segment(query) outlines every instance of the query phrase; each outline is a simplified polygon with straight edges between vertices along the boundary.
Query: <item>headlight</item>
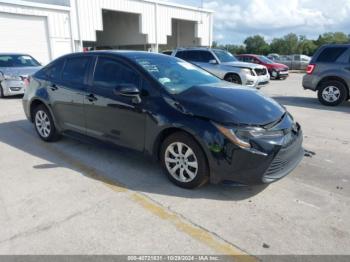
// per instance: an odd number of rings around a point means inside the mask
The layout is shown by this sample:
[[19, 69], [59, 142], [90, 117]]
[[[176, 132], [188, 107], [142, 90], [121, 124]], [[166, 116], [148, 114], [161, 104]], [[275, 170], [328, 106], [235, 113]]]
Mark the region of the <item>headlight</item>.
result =
[[250, 149], [251, 147], [250, 140], [256, 138], [273, 138], [280, 137], [284, 136], [284, 132], [279, 130], [280, 131], [272, 131], [257, 127], [248, 127], [231, 129], [220, 125], [219, 124], [215, 124], [219, 131], [233, 143], [240, 147], [244, 149]]
[[248, 68], [242, 68], [242, 72], [244, 72], [246, 74], [250, 75], [254, 75], [252, 70]]

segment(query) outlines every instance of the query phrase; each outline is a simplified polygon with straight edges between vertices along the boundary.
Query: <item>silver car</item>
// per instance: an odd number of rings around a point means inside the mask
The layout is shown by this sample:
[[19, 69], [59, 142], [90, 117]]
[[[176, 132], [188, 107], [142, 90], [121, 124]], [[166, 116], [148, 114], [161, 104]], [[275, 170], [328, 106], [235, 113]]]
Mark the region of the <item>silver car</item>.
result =
[[230, 53], [224, 50], [219, 49], [199, 48], [188, 48], [184, 49], [178, 49], [173, 52], [172, 55], [195, 64], [220, 78], [227, 81], [259, 89], [263, 86], [268, 84], [270, 80], [270, 76], [266, 67], [264, 66], [251, 63], [240, 62]]
[[4, 53], [0, 53], [0, 97], [12, 96], [16, 95], [20, 95], [24, 94], [25, 90], [25, 83], [29, 76], [38, 71], [41, 67], [40, 63], [32, 57], [30, 55], [24, 54]]
[[289, 67], [290, 70], [306, 70], [307, 67], [311, 60], [311, 57], [304, 55], [300, 54], [290, 55], [283, 55], [281, 56], [277, 54], [271, 54], [267, 56], [269, 57], [268, 58], [275, 62], [283, 64]]

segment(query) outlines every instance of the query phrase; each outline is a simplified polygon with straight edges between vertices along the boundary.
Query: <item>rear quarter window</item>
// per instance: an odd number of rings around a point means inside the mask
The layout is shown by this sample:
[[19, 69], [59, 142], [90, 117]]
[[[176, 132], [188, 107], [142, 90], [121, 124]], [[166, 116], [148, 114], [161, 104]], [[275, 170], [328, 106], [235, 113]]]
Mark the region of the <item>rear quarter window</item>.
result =
[[332, 63], [337, 61], [339, 58], [347, 49], [346, 47], [327, 47], [321, 52], [316, 62]]

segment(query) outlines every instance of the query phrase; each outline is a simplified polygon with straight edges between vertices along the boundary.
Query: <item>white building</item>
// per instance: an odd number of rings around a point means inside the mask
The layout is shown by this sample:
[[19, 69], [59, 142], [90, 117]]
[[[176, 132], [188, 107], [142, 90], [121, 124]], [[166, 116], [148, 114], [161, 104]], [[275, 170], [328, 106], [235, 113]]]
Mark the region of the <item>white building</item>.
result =
[[44, 64], [61, 55], [72, 52], [81, 51], [83, 47], [93, 47], [101, 49], [111, 48], [116, 49], [131, 49], [156, 51], [160, 49], [169, 49], [188, 46], [210, 46], [212, 42], [213, 13], [207, 10], [163, 2], [156, 0], [0, 0], [0, 52], [13, 52], [28, 53]]

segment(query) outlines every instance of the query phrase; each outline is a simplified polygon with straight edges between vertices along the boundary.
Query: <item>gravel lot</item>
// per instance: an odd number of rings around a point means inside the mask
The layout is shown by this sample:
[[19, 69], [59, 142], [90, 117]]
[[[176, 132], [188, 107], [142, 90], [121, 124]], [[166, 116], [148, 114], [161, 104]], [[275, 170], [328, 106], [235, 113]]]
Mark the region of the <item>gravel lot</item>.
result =
[[126, 150], [85, 143], [67, 138], [55, 144], [45, 144], [39, 140], [32, 125], [25, 119], [20, 98], [7, 98], [0, 101], [0, 254], [229, 254], [233, 255], [248, 254], [257, 256], [267, 254], [350, 254], [350, 174], [349, 170], [350, 150], [350, 102], [338, 108], [327, 108], [318, 103], [315, 93], [303, 90], [301, 86], [302, 74], [292, 74], [287, 81], [274, 81], [261, 91], [283, 103], [301, 124], [305, 135], [305, 148], [310, 154], [295, 171], [285, 179], [267, 187], [244, 188], [221, 185], [211, 185], [195, 191], [188, 191], [173, 186], [166, 178], [157, 164], [139, 154]]

